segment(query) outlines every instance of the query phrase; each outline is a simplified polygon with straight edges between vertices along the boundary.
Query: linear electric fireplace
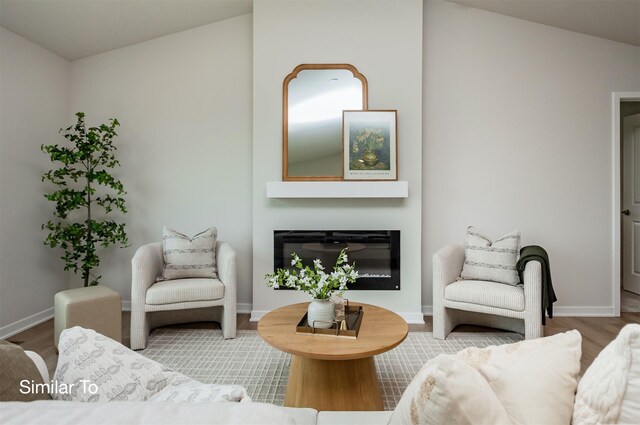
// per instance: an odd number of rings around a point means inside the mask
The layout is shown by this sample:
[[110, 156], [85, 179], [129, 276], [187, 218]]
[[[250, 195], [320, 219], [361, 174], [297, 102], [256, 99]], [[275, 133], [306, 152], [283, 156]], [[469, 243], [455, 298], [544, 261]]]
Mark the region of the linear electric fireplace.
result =
[[291, 268], [291, 255], [294, 251], [302, 260], [303, 264], [313, 267], [313, 259], [320, 259], [327, 272], [332, 270], [341, 249], [347, 248], [348, 259], [350, 264], [355, 262], [356, 268], [360, 276], [355, 284], [349, 285], [348, 290], [400, 290], [400, 230], [390, 230], [353, 231], [335, 230], [274, 230], [274, 270], [278, 268]]

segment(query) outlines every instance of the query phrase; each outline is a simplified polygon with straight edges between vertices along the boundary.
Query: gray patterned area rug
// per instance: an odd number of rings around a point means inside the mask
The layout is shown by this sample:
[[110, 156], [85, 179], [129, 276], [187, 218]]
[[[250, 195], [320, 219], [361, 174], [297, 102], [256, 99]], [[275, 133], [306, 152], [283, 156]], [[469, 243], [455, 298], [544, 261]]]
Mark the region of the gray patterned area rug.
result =
[[[153, 330], [147, 348], [140, 353], [172, 369], [204, 383], [244, 385], [253, 401], [282, 405], [286, 388], [291, 356], [271, 347], [262, 340], [256, 331], [238, 331], [236, 339], [224, 340], [220, 330], [166, 328]], [[410, 332], [405, 341], [393, 350], [375, 357], [385, 410], [393, 410], [405, 389], [424, 363], [440, 354], [452, 354], [470, 346], [481, 347], [517, 342], [523, 339], [521, 335], [510, 333], [453, 333], [443, 341], [433, 339], [431, 332]]]

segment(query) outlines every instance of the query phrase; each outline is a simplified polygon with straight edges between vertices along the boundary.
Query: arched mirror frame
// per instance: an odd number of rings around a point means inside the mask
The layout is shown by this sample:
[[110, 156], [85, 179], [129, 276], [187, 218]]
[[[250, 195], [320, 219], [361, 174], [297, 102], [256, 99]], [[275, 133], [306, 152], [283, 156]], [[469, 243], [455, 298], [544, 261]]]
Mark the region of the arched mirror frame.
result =
[[283, 80], [283, 115], [282, 132], [283, 136], [282, 165], [282, 181], [343, 181], [343, 174], [336, 176], [288, 176], [288, 134], [289, 130], [288, 121], [288, 88], [290, 81], [296, 78], [301, 71], [306, 70], [325, 70], [338, 69], [350, 71], [354, 77], [360, 80], [362, 84], [362, 110], [368, 110], [368, 85], [366, 77], [357, 70], [353, 65], [347, 64], [300, 64]]

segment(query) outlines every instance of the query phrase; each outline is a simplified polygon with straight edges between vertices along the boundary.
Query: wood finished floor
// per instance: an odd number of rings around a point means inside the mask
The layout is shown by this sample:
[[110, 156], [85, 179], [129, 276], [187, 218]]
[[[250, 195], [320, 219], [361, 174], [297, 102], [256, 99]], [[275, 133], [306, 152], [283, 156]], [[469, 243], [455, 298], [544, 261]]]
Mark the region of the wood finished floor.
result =
[[[574, 329], [578, 330], [582, 335], [582, 347], [581, 374], [590, 365], [597, 355], [617, 334], [624, 325], [631, 323], [640, 323], [640, 313], [622, 313], [621, 317], [557, 317], [553, 319], [547, 319], [547, 324], [544, 335], [548, 336]], [[54, 327], [52, 319], [13, 336], [7, 339], [11, 342], [19, 344], [26, 350], [34, 351], [41, 355], [46, 362], [51, 375], [55, 369], [58, 357], [53, 343]], [[257, 330], [257, 322], [249, 322], [249, 314], [238, 314], [237, 326], [238, 330]], [[177, 325], [171, 327], [202, 329], [220, 329], [219, 324], [214, 322], [202, 322], [198, 323]], [[431, 316], [425, 316], [425, 325], [409, 325], [410, 332], [432, 332], [432, 320]], [[123, 344], [129, 347], [129, 338], [130, 312], [123, 312]], [[496, 332], [495, 329], [466, 325], [461, 325], [456, 328], [454, 332]]]
[[621, 312], [640, 312], [640, 295], [626, 290], [621, 290]]

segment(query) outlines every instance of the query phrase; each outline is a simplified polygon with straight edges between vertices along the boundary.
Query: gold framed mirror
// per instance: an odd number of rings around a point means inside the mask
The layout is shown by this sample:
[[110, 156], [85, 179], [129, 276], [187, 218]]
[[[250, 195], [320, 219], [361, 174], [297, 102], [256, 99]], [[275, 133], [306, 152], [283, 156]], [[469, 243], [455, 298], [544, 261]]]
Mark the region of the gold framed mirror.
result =
[[300, 64], [283, 81], [283, 154], [282, 177], [283, 181], [336, 181], [343, 180], [342, 110], [366, 110], [368, 106], [368, 87], [366, 78], [353, 66], [348, 64]]

